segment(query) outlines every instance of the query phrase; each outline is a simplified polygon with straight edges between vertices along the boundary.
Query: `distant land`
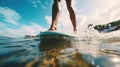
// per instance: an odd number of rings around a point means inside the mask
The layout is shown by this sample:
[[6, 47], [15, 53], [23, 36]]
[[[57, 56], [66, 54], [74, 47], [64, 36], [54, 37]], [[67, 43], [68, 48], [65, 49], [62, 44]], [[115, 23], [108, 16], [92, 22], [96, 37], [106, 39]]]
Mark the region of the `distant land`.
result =
[[39, 37], [39, 35], [26, 35], [22, 38], [34, 38]]

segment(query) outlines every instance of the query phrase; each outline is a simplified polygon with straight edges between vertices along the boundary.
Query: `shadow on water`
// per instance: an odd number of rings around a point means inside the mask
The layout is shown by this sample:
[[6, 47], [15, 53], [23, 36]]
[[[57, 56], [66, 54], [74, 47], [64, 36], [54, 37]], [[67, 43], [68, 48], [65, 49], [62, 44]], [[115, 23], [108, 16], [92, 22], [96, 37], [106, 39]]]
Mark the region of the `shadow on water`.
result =
[[74, 39], [65, 38], [61, 38], [55, 39], [57, 38], [53, 39], [55, 38], [51, 39], [50, 39], [40, 42], [39, 46], [39, 50], [43, 52], [44, 54], [43, 60], [41, 64], [38, 66], [43, 67], [95, 67], [93, 66], [84, 60], [81, 54], [77, 52], [77, 50], [73, 48], [73, 45], [75, 41], [74, 40]]
[[55, 38], [51, 38], [53, 39], [49, 39], [41, 41], [39, 45], [40, 50], [44, 50], [42, 51], [47, 50], [51, 50], [55, 48], [59, 48], [72, 47], [72, 41], [67, 39], [64, 39], [60, 38], [62, 39], [58, 38], [57, 39]]

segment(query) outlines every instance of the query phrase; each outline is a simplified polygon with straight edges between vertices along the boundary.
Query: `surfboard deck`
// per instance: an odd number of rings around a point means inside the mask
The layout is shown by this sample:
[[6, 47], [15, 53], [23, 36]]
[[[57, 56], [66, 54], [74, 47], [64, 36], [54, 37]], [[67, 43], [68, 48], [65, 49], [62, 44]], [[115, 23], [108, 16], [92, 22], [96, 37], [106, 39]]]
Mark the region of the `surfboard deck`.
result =
[[74, 34], [69, 34], [56, 31], [43, 31], [45, 32], [41, 32], [40, 35], [40, 39], [41, 41], [46, 40], [53, 40], [51, 39], [56, 40], [60, 40], [69, 39], [76, 38], [78, 36]]

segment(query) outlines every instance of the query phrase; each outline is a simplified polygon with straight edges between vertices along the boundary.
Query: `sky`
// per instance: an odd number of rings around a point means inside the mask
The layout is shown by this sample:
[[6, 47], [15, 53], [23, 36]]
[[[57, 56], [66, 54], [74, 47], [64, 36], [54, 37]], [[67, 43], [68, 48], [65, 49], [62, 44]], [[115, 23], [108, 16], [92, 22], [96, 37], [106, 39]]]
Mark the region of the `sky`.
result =
[[[53, 0], [0, 0], [0, 36], [7, 36], [18, 37], [26, 35], [35, 35], [39, 34], [40, 31], [45, 31], [49, 29], [51, 22], [52, 8]], [[72, 6], [74, 10], [76, 16], [77, 26], [78, 32], [80, 32], [86, 29], [87, 25], [90, 24], [96, 25], [99, 24], [104, 24], [108, 23], [112, 21], [115, 21], [120, 20], [120, 7], [119, 9], [120, 4], [120, 0], [114, 0], [114, 3], [113, 0], [72, 0]], [[72, 32], [72, 24], [70, 20], [68, 11], [67, 10], [65, 0], [61, 0], [60, 5], [59, 3], [60, 11], [60, 15], [58, 23], [58, 31], [67, 32]]]

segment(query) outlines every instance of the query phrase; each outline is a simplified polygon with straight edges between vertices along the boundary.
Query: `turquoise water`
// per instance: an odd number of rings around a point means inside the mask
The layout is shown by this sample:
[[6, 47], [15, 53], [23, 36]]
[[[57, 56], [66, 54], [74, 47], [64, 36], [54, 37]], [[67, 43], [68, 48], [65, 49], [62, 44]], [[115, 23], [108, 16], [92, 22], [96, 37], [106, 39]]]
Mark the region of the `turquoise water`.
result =
[[47, 40], [46, 42], [42, 42], [38, 39], [40, 38], [25, 38], [27, 39], [22, 38], [18, 38], [2, 37], [1, 35], [0, 40], [0, 67], [119, 67], [120, 65], [120, 38], [113, 38], [103, 39], [99, 39], [96, 37], [82, 37], [75, 39], [68, 41], [70, 40]]

